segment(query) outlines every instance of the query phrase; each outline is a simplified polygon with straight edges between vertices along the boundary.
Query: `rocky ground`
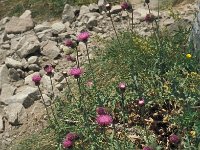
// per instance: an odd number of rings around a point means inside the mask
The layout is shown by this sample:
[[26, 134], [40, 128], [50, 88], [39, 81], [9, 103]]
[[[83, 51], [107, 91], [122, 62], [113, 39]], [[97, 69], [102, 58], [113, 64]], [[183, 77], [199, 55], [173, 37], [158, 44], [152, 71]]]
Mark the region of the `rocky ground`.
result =
[[[39, 24], [34, 21], [31, 16], [31, 11], [27, 10], [19, 17], [6, 17], [0, 20], [0, 92], [0, 149], [3, 150], [9, 145], [20, 137], [40, 130], [46, 125], [46, 118], [44, 106], [41, 102], [39, 92], [37, 88], [32, 82], [32, 77], [34, 74], [39, 72], [43, 76], [42, 81], [42, 90], [46, 105], [49, 105], [50, 98], [52, 94], [51, 83], [49, 77], [44, 73], [43, 68], [45, 65], [50, 63], [55, 66], [55, 73], [53, 79], [53, 83], [55, 87], [54, 91], [58, 96], [65, 89], [66, 83], [61, 71], [67, 70], [75, 65], [75, 63], [67, 62], [65, 57], [68, 53], [75, 57], [74, 51], [63, 46], [63, 42], [67, 37], [75, 38], [78, 33], [85, 30], [89, 31], [92, 37], [89, 42], [89, 48], [98, 47], [98, 42], [95, 37], [102, 39], [107, 39], [114, 34], [110, 18], [106, 12], [103, 4], [104, 0], [99, 0], [98, 4], [91, 4], [87, 6], [76, 7], [66, 4], [63, 11], [62, 20], [51, 22], [44, 21], [43, 23]], [[144, 18], [148, 12], [147, 8], [145, 8], [140, 0], [134, 2], [134, 18], [133, 23], [137, 32], [143, 35], [149, 35], [151, 26], [144, 22]], [[132, 14], [121, 10], [121, 5], [114, 5], [110, 11], [115, 24], [118, 31], [131, 27], [130, 19]], [[194, 17], [194, 13], [197, 8], [196, 3], [192, 4], [187, 4], [176, 7], [175, 11], [179, 12], [183, 24], [187, 24], [192, 23]], [[177, 26], [175, 20], [170, 15], [168, 10], [160, 11], [160, 23], [162, 27], [168, 27], [170, 30]], [[84, 43], [79, 43], [79, 53], [82, 65], [85, 61], [86, 53]], [[151, 12], [157, 17], [158, 12], [154, 11]], [[91, 57], [94, 57], [91, 50], [90, 52]]]

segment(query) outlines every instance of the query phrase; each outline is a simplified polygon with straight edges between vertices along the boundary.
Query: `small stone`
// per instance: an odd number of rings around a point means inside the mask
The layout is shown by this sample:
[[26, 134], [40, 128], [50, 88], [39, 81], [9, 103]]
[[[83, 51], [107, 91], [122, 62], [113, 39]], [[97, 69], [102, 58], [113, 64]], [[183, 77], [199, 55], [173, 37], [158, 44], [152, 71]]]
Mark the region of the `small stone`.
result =
[[3, 101], [8, 97], [13, 96], [16, 90], [16, 87], [15, 87], [11, 85], [6, 83], [7, 84], [3, 84], [1, 94], [1, 102], [5, 102]]
[[38, 71], [40, 70], [40, 67], [36, 64], [31, 64], [28, 66], [29, 70]]
[[94, 28], [92, 27], [97, 26], [97, 22], [98, 22], [96, 18], [97, 17], [93, 17], [89, 18], [89, 19], [87, 23], [87, 27], [90, 28]]
[[2, 133], [3, 132], [5, 127], [4, 128], [3, 118], [0, 114], [0, 133]]
[[34, 31], [37, 32], [41, 32], [45, 30], [50, 29], [50, 26], [41, 24], [38, 24], [38, 25], [34, 27]]
[[89, 8], [90, 12], [99, 12], [99, 8], [97, 4], [93, 3], [89, 5]]
[[52, 29], [58, 32], [59, 33], [66, 31], [65, 30], [65, 25], [61, 22], [56, 22], [58, 23], [55, 23], [52, 25]]
[[20, 80], [20, 75], [17, 71], [16, 69], [12, 68], [10, 68], [9, 71], [9, 76], [11, 80], [16, 81]]
[[114, 5], [110, 11], [111, 14], [117, 14], [122, 11], [122, 9], [120, 5], [115, 5], [115, 7]]
[[7, 57], [5, 61], [5, 65], [6, 64], [8, 68], [13, 68], [17, 69], [18, 68], [22, 68], [22, 63], [19, 61], [15, 60], [12, 58]]
[[42, 94], [42, 95], [44, 99], [45, 105], [50, 106], [51, 104], [51, 98], [46, 95], [47, 94]]
[[28, 64], [37, 64], [38, 62], [38, 57], [36, 56], [30, 56], [32, 57], [28, 58]]
[[90, 8], [84, 5], [82, 5], [80, 9], [80, 11], [79, 16], [83, 16], [85, 14], [90, 12], [89, 9]]

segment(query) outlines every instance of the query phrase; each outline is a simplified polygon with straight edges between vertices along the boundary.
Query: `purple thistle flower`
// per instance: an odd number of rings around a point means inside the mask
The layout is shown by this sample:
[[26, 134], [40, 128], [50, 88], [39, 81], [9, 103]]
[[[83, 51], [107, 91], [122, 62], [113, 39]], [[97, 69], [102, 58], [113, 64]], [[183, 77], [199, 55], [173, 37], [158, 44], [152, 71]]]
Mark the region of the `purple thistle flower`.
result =
[[64, 42], [65, 46], [69, 47], [74, 48], [75, 44], [71, 39], [66, 39]]
[[131, 4], [127, 2], [122, 2], [121, 4], [121, 8], [124, 10], [131, 10], [132, 8]]
[[83, 73], [82, 69], [78, 68], [72, 68], [71, 70], [70, 68], [69, 75], [70, 75], [75, 77], [76, 79], [79, 78], [82, 73]]
[[53, 74], [53, 68], [51, 64], [47, 65], [45, 65], [44, 70], [47, 74], [48, 76], [49, 74], [49, 76]]
[[179, 137], [177, 135], [173, 134], [171, 136], [170, 134], [169, 141], [170, 143], [175, 144], [179, 143]]
[[103, 107], [98, 107], [96, 110], [97, 114], [100, 115], [106, 115], [106, 109]]
[[66, 135], [66, 140], [74, 141], [75, 140], [79, 137], [78, 136], [76, 133], [71, 133], [71, 132]]
[[126, 84], [123, 82], [121, 82], [121, 84], [120, 82], [118, 86], [121, 91], [124, 92], [126, 88]]
[[146, 146], [141, 150], [153, 150], [151, 147], [147, 146]]
[[150, 13], [146, 15], [144, 20], [149, 23], [153, 22], [155, 20], [155, 16], [151, 13]]
[[99, 125], [103, 127], [108, 126], [113, 122], [111, 121], [113, 121], [111, 116], [109, 115], [100, 115], [98, 116], [97, 116], [96, 120]]
[[39, 85], [41, 80], [41, 77], [38, 73], [37, 75], [33, 75], [32, 78], [32, 80], [35, 84], [36, 85], [38, 86]]
[[86, 43], [88, 40], [88, 39], [90, 36], [89, 32], [82, 32], [77, 36], [77, 40], [80, 42], [82, 42]]
[[138, 105], [140, 106], [144, 106], [145, 102], [143, 98], [138, 100]]
[[73, 142], [70, 140], [64, 140], [63, 142], [63, 146], [65, 149], [69, 149], [73, 147]]
[[71, 56], [72, 55], [66, 55], [66, 60], [68, 61], [75, 62], [76, 60], [76, 58]]

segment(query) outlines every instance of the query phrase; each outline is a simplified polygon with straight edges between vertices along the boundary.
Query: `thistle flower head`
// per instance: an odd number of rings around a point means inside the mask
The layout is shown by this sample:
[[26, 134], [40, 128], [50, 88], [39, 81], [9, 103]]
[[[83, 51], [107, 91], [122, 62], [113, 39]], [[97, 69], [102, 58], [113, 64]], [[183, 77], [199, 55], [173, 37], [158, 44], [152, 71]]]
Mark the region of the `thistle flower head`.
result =
[[171, 144], [175, 144], [179, 143], [179, 137], [177, 135], [174, 134], [170, 135], [169, 140], [169, 141]]
[[76, 60], [76, 58], [71, 56], [72, 55], [66, 55], [66, 57], [65, 57], [67, 61], [75, 62]]
[[75, 43], [70, 39], [66, 39], [64, 42], [65, 46], [73, 48], [75, 47]]
[[141, 150], [153, 150], [151, 147], [147, 146], [146, 146]]
[[69, 70], [69, 75], [74, 76], [76, 79], [79, 78], [83, 71], [81, 70], [83, 69], [77, 68], [73, 68]]
[[138, 100], [138, 105], [140, 106], [144, 106], [145, 102], [143, 98]]
[[109, 126], [112, 122], [113, 121], [111, 116], [109, 115], [100, 115], [98, 116], [97, 116], [96, 120], [99, 126], [106, 127], [104, 126]]
[[97, 114], [100, 115], [106, 115], [106, 109], [103, 107], [98, 107], [96, 110]]
[[63, 148], [68, 149], [72, 148], [73, 146], [73, 142], [70, 140], [65, 139], [63, 142]]
[[126, 84], [123, 82], [121, 82], [121, 84], [120, 82], [118, 86], [121, 91], [124, 92], [126, 88]]
[[74, 141], [75, 140], [79, 137], [78, 136], [76, 133], [74, 133], [71, 132], [66, 135], [66, 140]]
[[146, 15], [144, 20], [149, 23], [153, 22], [155, 20], [155, 16], [151, 13], [150, 13]]
[[89, 32], [82, 32], [77, 36], [77, 40], [80, 42], [84, 42], [85, 44], [88, 40], [90, 36]]
[[36, 85], [38, 86], [39, 85], [41, 80], [41, 77], [38, 73], [37, 75], [33, 75], [32, 78], [32, 80], [35, 84]]
[[47, 65], [45, 65], [44, 70], [47, 74], [48, 75], [52, 75], [53, 73], [53, 68], [51, 64]]
[[122, 2], [121, 4], [121, 8], [124, 10], [131, 10], [132, 8], [131, 4], [127, 2]]

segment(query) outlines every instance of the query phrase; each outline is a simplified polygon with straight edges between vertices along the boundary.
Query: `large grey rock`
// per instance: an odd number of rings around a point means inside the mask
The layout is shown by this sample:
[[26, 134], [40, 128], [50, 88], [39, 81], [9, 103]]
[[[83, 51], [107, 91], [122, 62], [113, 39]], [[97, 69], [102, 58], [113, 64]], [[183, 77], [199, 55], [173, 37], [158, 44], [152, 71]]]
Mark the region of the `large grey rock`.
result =
[[5, 107], [5, 112], [8, 119], [8, 121], [11, 125], [16, 126], [22, 124], [23, 120], [24, 119], [26, 115], [25, 114], [25, 109], [21, 103], [12, 103]]
[[39, 50], [40, 46], [40, 42], [39, 42], [37, 37], [33, 32], [30, 34], [24, 35], [19, 42], [18, 45], [21, 48], [17, 50], [17, 52], [21, 58], [23, 58], [29, 55], [29, 54], [33, 54], [34, 53], [38, 50]]
[[25, 19], [33, 17], [31, 15], [31, 11], [30, 10], [26, 10], [19, 18], [21, 19]]
[[6, 103], [4, 104], [18, 103], [22, 104], [25, 108], [30, 107], [34, 102], [34, 101], [38, 99], [39, 95], [39, 91], [37, 87], [23, 86], [25, 87], [21, 87], [23, 88], [19, 90], [21, 91], [17, 93], [17, 94], [7, 98], [4, 102]]
[[68, 22], [72, 23], [75, 19], [75, 17], [74, 8], [68, 4], [66, 4], [63, 11], [62, 18], [63, 23]]
[[8, 33], [12, 33], [16, 34], [17, 33], [21, 33], [32, 29], [33, 27], [34, 29], [34, 24], [32, 19], [30, 18], [21, 18], [15, 17], [13, 16], [10, 21], [6, 23], [5, 27], [5, 31]]
[[46, 56], [52, 59], [54, 59], [59, 56], [60, 52], [60, 50], [57, 46], [57, 42], [51, 41], [50, 40], [48, 41], [43, 42], [41, 46], [42, 50], [42, 52], [41, 53]]
[[0, 65], [0, 89], [2, 89], [2, 85], [6, 83], [9, 83], [9, 79], [10, 81], [9, 76], [9, 71], [6, 65], [2, 65], [1, 67]]
[[16, 90], [16, 87], [13, 86], [9, 84], [3, 84], [1, 94], [1, 101], [4, 102], [7, 97], [13, 96]]
[[89, 18], [88, 23], [87, 21], [87, 26], [89, 29], [94, 27], [97, 26], [98, 22], [96, 18], [97, 17], [92, 16], [94, 17]]
[[13, 68], [17, 69], [18, 68], [22, 68], [22, 63], [21, 62], [8, 57], [7, 57], [5, 61], [5, 65], [6, 64], [8, 68]]

